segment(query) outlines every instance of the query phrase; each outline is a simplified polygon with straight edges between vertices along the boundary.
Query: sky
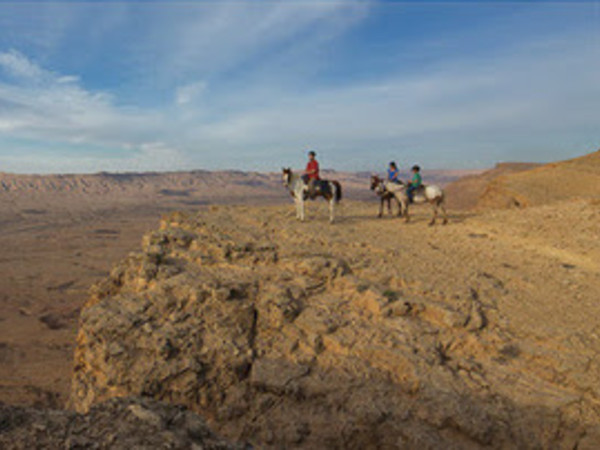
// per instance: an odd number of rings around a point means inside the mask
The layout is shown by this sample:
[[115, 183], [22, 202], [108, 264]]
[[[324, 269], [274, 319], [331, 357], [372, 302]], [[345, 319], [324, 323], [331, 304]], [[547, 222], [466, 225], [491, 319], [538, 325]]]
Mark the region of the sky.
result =
[[323, 167], [340, 170], [383, 170], [392, 159], [405, 168], [417, 163], [426, 168], [470, 169], [490, 167], [501, 161], [552, 161], [581, 155], [600, 148], [600, 1], [435, 2], [337, 1], [223, 1], [205, 2], [120, 1], [0, 2], [0, 172], [43, 173], [217, 169], [275, 171], [284, 166], [303, 167], [308, 150], [315, 150]]

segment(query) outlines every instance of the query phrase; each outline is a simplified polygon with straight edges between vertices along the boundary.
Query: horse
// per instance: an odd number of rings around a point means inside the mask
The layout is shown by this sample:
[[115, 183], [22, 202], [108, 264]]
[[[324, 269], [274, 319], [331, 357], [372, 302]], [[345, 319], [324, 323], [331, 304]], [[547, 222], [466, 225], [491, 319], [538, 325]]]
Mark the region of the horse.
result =
[[[289, 191], [295, 202], [296, 208], [296, 218], [301, 221], [305, 221], [305, 210], [304, 203], [309, 198], [309, 187], [299, 174], [293, 173], [290, 168], [283, 168], [282, 171], [283, 184]], [[341, 201], [342, 195], [342, 189], [339, 181], [317, 180], [313, 199], [321, 195], [329, 204], [329, 219], [332, 224], [335, 217], [335, 205]]]
[[376, 175], [372, 175], [370, 189], [374, 191], [380, 199], [380, 206], [379, 210], [378, 217], [381, 218], [383, 214], [384, 204], [387, 200], [388, 211], [391, 216], [392, 213], [391, 200], [394, 199], [398, 206], [398, 217], [402, 216], [402, 210], [401, 205], [394, 194], [388, 190], [385, 185], [384, 180], [380, 178]]
[[[433, 216], [429, 224], [431, 226], [435, 224], [438, 214], [438, 210], [442, 210], [444, 225], [448, 223], [447, 215], [445, 207], [445, 194], [441, 187], [434, 185], [421, 185], [413, 194], [413, 199], [412, 203], [419, 204], [429, 203], [433, 209]], [[407, 190], [408, 186], [402, 182], [398, 183], [394, 183], [385, 181], [381, 183], [384, 189], [392, 193], [400, 204], [406, 222], [410, 221], [409, 210], [409, 199]]]

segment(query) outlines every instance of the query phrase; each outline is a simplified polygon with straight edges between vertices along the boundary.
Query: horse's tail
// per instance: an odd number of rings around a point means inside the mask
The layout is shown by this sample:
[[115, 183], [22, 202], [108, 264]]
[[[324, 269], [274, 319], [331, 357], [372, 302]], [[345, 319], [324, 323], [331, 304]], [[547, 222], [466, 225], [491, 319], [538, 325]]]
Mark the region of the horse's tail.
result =
[[335, 199], [336, 203], [339, 203], [341, 201], [342, 197], [342, 191], [341, 184], [337, 181], [332, 181], [332, 182], [336, 189], [335, 192]]

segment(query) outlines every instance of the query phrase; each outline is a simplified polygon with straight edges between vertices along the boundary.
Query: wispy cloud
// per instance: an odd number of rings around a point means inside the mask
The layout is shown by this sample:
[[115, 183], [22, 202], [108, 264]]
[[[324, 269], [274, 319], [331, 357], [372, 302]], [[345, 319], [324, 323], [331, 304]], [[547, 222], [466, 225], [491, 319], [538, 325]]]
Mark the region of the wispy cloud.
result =
[[45, 73], [39, 67], [28, 60], [25, 56], [14, 50], [3, 53], [0, 53], [0, 67], [9, 74], [19, 79], [24, 78], [28, 80], [38, 80], [44, 77]]
[[21, 144], [13, 146], [13, 150], [10, 154], [2, 155], [3, 167], [18, 173], [94, 173], [104, 171], [131, 171], [136, 172], [174, 170], [187, 170], [191, 168], [188, 155], [184, 152], [171, 148], [160, 142], [155, 142], [127, 148], [127, 151], [116, 154], [108, 152], [101, 154], [90, 154], [89, 148], [81, 147], [73, 154], [72, 147], [52, 150], [42, 149], [34, 145]]
[[42, 68], [15, 50], [0, 53], [0, 68], [12, 76], [12, 82], [0, 82], [0, 101], [6, 106], [0, 110], [0, 129], [11, 132], [14, 136], [54, 140], [64, 140], [68, 142], [90, 142], [120, 144], [126, 144], [138, 137], [147, 134], [147, 128], [159, 117], [153, 112], [143, 112], [114, 104], [114, 99], [110, 94], [100, 91], [90, 91], [81, 86], [77, 76], [58, 74]]
[[176, 96], [175, 100], [177, 105], [185, 105], [193, 102], [193, 101], [198, 99], [207, 88], [208, 84], [204, 81], [198, 81], [181, 86], [176, 89]]

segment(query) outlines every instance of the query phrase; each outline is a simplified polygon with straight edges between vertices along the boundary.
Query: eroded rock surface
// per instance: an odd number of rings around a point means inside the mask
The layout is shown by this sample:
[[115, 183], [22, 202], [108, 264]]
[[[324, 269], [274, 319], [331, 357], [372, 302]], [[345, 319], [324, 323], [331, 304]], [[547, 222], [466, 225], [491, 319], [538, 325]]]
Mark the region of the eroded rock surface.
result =
[[166, 405], [152, 399], [138, 398], [114, 398], [93, 407], [84, 415], [65, 411], [37, 409], [0, 404], [0, 448], [8, 450], [55, 449], [104, 449], [121, 450], [142, 449], [153, 450], [157, 449], [206, 450], [242, 450], [251, 448], [241, 444], [237, 445], [228, 443], [215, 435], [199, 416], [181, 407]]
[[[466, 272], [458, 287], [439, 290], [400, 278], [395, 270], [408, 260], [383, 256], [354, 240], [339, 248], [320, 240], [318, 228], [273, 228], [272, 222], [216, 209], [209, 215], [194, 217], [177, 214], [166, 217], [159, 230], [145, 237], [142, 251], [131, 255], [95, 288], [80, 318], [71, 403], [82, 412], [111, 397], [142, 395], [186, 406], [208, 419], [211, 425], [229, 439], [249, 441], [263, 448], [368, 448], [471, 449], [494, 448], [596, 448], [600, 440], [597, 369], [591, 354], [573, 356], [535, 334], [517, 333], [502, 305], [530, 289], [525, 283], [507, 286], [500, 278], [482, 269]], [[439, 266], [428, 262], [429, 280], [447, 277], [463, 268], [448, 266], [440, 255]], [[332, 227], [328, 238], [335, 242], [337, 231]], [[589, 366], [571, 370], [578, 361]]]

